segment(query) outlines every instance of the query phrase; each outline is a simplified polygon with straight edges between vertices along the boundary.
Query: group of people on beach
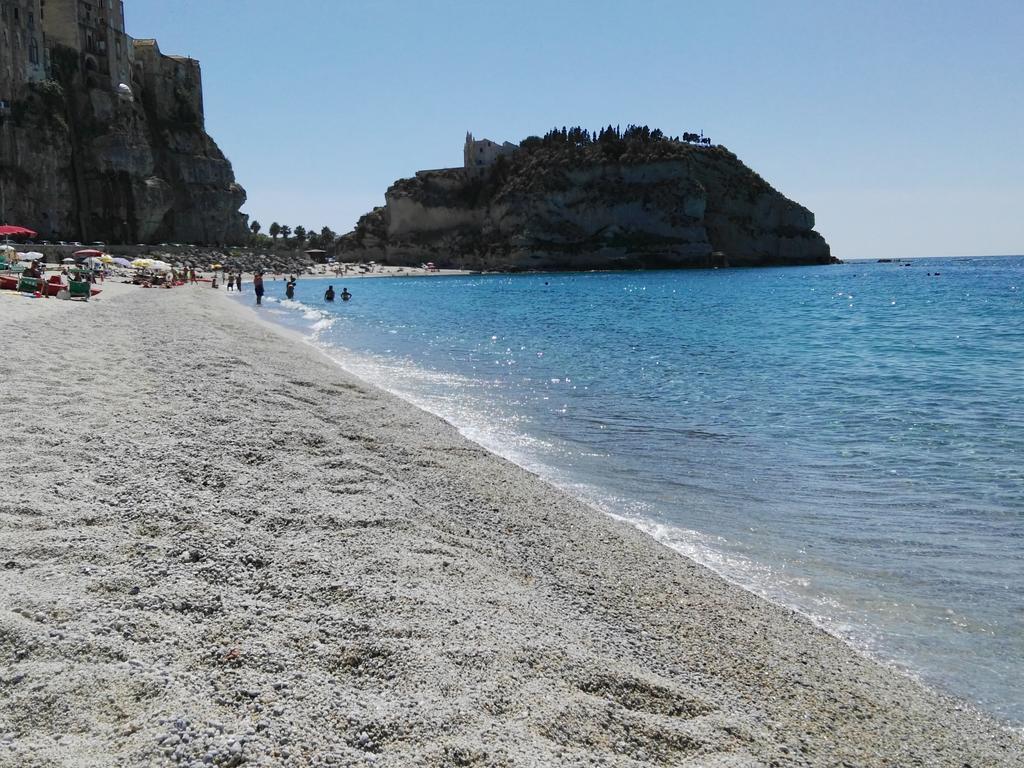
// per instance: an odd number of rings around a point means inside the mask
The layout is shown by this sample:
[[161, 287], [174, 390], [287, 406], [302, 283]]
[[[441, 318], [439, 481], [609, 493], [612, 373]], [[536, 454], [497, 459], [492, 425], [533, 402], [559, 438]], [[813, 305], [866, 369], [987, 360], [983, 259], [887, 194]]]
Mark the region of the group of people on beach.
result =
[[[254, 273], [252, 282], [257, 305], [262, 305], [262, 299], [265, 293], [264, 280], [264, 274], [261, 270]], [[242, 291], [242, 273], [226, 275], [227, 291]], [[296, 275], [291, 275], [288, 279], [285, 286], [285, 299], [294, 300], [297, 281]], [[325, 302], [335, 302], [336, 295], [333, 285], [327, 287], [324, 297]], [[353, 295], [343, 286], [340, 296], [342, 301], [349, 301]]]
[[235, 290], [242, 291], [242, 276], [240, 272], [236, 274], [226, 274], [226, 290], [231, 291]]

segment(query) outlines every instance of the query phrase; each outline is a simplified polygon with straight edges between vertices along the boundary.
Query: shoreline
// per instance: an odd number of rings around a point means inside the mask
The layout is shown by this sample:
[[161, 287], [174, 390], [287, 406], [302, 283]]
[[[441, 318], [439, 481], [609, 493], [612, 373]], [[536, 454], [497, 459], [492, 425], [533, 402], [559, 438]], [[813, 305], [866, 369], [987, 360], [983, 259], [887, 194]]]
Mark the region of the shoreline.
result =
[[[0, 561], [7, 563], [0, 601], [0, 642], [14, 661], [0, 666], [0, 765], [188, 765], [205, 757], [263, 765], [340, 764], [586, 765], [598, 757], [610, 765], [901, 765], [1013, 765], [1024, 757], [1024, 742], [999, 724], [866, 658], [790, 610], [767, 602], [463, 438], [451, 425], [354, 377], [311, 345], [298, 345], [271, 321], [253, 322], [254, 310], [194, 288], [146, 292], [124, 287], [87, 304], [3, 301], [0, 311], [33, 336], [14, 336], [0, 366], [14, 396], [5, 473], [18, 493], [0, 505]], [[104, 330], [68, 345], [67, 331], [77, 320]], [[41, 431], [37, 414], [55, 409], [61, 417]]]
[[236, 296], [230, 300], [248, 316], [250, 321], [260, 324], [290, 340], [302, 343], [350, 376], [405, 403], [410, 407], [425, 412], [451, 426], [465, 440], [536, 477], [542, 482], [573, 498], [597, 515], [605, 516], [639, 531], [656, 543], [737, 588], [784, 611], [793, 613], [827, 635], [840, 641], [854, 653], [869, 662], [881, 666], [934, 693], [959, 703], [962, 708], [981, 718], [988, 719], [1016, 736], [1024, 736], [1024, 723], [1003, 719], [972, 702], [930, 681], [923, 673], [909, 665], [871, 650], [863, 641], [863, 634], [838, 629], [835, 621], [827, 616], [815, 614], [789, 602], [777, 592], [750, 582], [745, 583], [727, 571], [689, 553], [651, 529], [658, 527], [651, 520], [604, 508], [597, 502], [582, 495], [570, 484], [563, 483], [543, 471], [543, 465], [532, 466], [517, 458], [515, 452], [506, 450], [502, 446], [478, 440], [465, 433], [459, 425], [412, 396], [363, 376], [345, 362], [345, 350], [321, 343], [298, 330], [261, 315], [251, 303], [239, 304]]

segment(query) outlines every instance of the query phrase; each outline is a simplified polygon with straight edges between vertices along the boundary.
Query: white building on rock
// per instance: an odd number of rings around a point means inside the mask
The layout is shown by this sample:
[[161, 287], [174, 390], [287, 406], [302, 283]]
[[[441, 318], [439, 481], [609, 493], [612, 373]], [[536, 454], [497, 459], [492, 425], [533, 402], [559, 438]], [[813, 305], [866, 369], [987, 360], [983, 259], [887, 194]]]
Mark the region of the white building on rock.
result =
[[509, 156], [517, 150], [518, 146], [509, 142], [505, 142], [500, 145], [488, 139], [475, 140], [471, 132], [467, 132], [464, 150], [464, 169], [468, 175], [482, 175], [486, 169], [495, 163], [500, 156]]

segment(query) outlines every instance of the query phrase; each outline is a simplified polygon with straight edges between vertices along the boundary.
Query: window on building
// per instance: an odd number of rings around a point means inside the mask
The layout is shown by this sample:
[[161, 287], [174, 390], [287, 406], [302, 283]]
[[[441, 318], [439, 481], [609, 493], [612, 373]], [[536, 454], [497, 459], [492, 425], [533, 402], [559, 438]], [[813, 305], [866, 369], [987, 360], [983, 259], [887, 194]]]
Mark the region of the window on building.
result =
[[29, 12], [28, 17], [28, 30], [34, 30], [35, 24], [34, 12]]
[[35, 65], [39, 65], [39, 53], [37, 41], [34, 39], [32, 39], [29, 45], [29, 60], [31, 64]]

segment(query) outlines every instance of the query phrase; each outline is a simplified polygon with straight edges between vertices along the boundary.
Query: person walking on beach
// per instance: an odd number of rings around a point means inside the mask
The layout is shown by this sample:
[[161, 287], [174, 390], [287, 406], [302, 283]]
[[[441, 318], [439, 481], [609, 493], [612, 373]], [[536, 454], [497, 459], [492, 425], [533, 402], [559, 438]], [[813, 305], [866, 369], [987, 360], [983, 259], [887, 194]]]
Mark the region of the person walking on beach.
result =
[[335, 292], [332, 285], [327, 288], [324, 296], [324, 300], [328, 302], [333, 302], [335, 299]]
[[236, 290], [240, 292], [242, 291], [242, 278], [241, 271], [235, 275], [235, 280]]
[[234, 291], [234, 280], [233, 275], [228, 273], [229, 274], [225, 274], [226, 291]]
[[253, 279], [254, 290], [256, 295], [256, 304], [261, 306], [262, 297], [264, 293], [263, 276], [262, 272], [255, 272]]

